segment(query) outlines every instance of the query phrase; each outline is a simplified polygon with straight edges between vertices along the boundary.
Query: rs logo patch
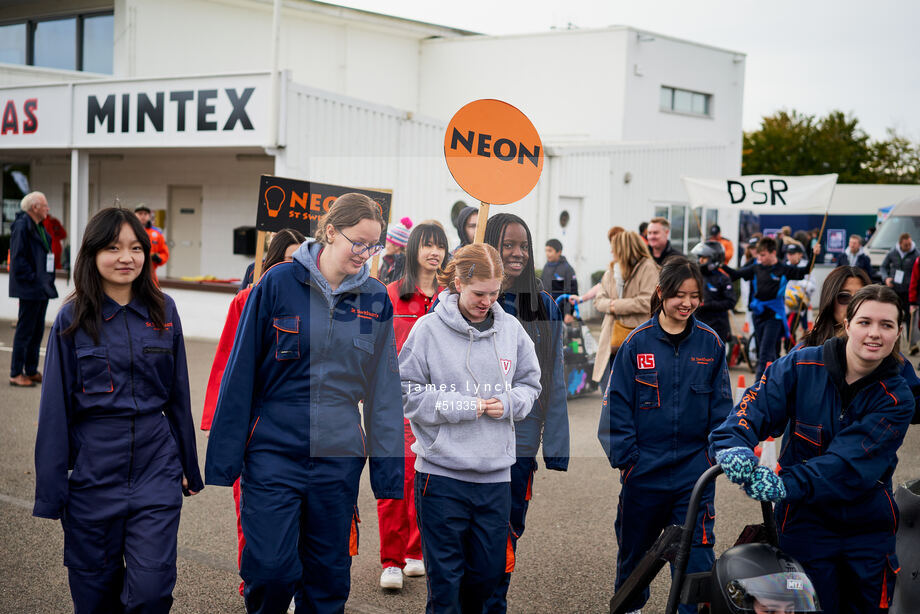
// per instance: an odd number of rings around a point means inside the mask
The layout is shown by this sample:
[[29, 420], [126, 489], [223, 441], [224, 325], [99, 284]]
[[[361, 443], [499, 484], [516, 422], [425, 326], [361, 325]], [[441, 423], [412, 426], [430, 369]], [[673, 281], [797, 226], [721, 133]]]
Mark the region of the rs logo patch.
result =
[[655, 359], [654, 354], [637, 354], [637, 364], [639, 369], [655, 369]]

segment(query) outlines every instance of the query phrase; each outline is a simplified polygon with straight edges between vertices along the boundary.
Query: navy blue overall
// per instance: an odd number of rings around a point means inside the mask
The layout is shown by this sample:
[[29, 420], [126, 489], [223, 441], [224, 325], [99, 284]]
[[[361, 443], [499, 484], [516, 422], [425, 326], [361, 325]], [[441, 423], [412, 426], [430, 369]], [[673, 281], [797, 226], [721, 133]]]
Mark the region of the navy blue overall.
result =
[[[562, 347], [563, 315], [550, 294], [541, 291], [540, 298], [550, 316], [549, 324], [553, 335], [552, 354], [555, 358], [552, 365], [541, 365], [541, 369], [553, 368], [549, 386], [544, 388], [532, 410], [524, 420], [516, 424], [516, 462], [511, 468], [511, 505], [509, 545], [515, 552], [517, 541], [524, 532], [526, 515], [531, 497], [534, 477], [538, 467], [536, 457], [542, 441], [544, 462], [549, 470], [567, 471], [569, 457], [569, 427]], [[511, 572], [505, 574], [501, 583], [487, 603], [484, 612], [491, 614], [504, 613], [507, 609], [506, 597], [511, 577]], [[500, 306], [510, 315], [517, 317], [516, 298], [515, 293], [504, 293], [499, 300]], [[540, 346], [539, 331], [534, 322], [520, 321], [534, 340], [535, 346]]]
[[[372, 278], [328, 298], [304, 265], [296, 261], [274, 265], [251, 291], [240, 321], [235, 342], [222, 383], [207, 450], [206, 483], [230, 487], [241, 474], [241, 524], [246, 539], [240, 569], [248, 612], [284, 613], [293, 595], [298, 593], [299, 606], [312, 612], [341, 612], [349, 595], [351, 556], [357, 553], [357, 499], [360, 474], [369, 455], [371, 484], [377, 498], [403, 498], [404, 451], [402, 402], [392, 319], [393, 309], [384, 285]], [[363, 401], [364, 429], [358, 406]]]
[[64, 558], [76, 613], [108, 612], [155, 613], [169, 612], [176, 575], [176, 552], [181, 503], [181, 482], [184, 474], [192, 491], [202, 490], [191, 410], [185, 349], [180, 322], [173, 301], [166, 296], [165, 330], [157, 330], [145, 306], [134, 300], [124, 307], [105, 297], [98, 343], [82, 330], [69, 337], [61, 334], [73, 320], [73, 304], [64, 304], [56, 319], [48, 341], [35, 455], [36, 485], [35, 516], [61, 519], [65, 538]]
[[[724, 421], [732, 406], [731, 390], [723, 343], [714, 331], [691, 316], [688, 322], [690, 333], [675, 347], [655, 317], [635, 329], [620, 348], [615, 358], [602, 407], [598, 436], [612, 467], [620, 470], [621, 489], [614, 528], [619, 546], [615, 586], [619, 589], [666, 526], [684, 523], [691, 492], [698, 477], [713, 465], [707, 452], [708, 436], [713, 429]], [[710, 570], [713, 563], [714, 486], [710, 486], [704, 496], [696, 523], [687, 573]], [[640, 609], [649, 598], [647, 590], [626, 609]], [[679, 611], [686, 614], [695, 611], [695, 607], [681, 606]]]
[[872, 374], [848, 387], [846, 405], [840, 389], [846, 373], [843, 339], [834, 338], [823, 345], [796, 350], [775, 362], [756, 386], [749, 388], [726, 421], [711, 434], [711, 452], [741, 446], [752, 448], [767, 437], [783, 435], [783, 448], [778, 462], [787, 497], [775, 507], [781, 549], [801, 563], [814, 584], [824, 612], [859, 613], [887, 611], [898, 569], [895, 546], [898, 512], [891, 490], [891, 478], [897, 463], [897, 453], [914, 413], [914, 397], [900, 372], [901, 366], [889, 358]]

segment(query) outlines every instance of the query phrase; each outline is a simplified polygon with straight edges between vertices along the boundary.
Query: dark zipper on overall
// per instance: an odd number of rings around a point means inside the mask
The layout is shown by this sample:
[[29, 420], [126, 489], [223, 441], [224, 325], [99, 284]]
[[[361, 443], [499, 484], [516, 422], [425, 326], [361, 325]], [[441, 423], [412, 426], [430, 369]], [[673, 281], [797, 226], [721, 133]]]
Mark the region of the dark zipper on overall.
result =
[[134, 401], [135, 412], [131, 417], [130, 434], [131, 438], [130, 449], [130, 455], [128, 477], [128, 487], [132, 486], [134, 464], [135, 450], [136, 415], [138, 410], [135, 392], [134, 377], [134, 368], [133, 345], [127, 319], [127, 314], [126, 307], [122, 306], [125, 327], [128, 340], [130, 363], [130, 376], [132, 400]]

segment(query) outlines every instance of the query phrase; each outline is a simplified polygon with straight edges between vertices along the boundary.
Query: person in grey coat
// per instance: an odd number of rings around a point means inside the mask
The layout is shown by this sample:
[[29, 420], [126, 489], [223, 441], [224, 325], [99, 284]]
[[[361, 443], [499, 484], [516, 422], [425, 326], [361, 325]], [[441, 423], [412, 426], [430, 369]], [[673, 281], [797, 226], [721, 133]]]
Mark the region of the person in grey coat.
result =
[[440, 294], [434, 310], [417, 321], [398, 355], [404, 410], [416, 439], [411, 449], [416, 453], [415, 502], [428, 580], [428, 612], [479, 612], [514, 562], [509, 553], [511, 498], [511, 467], [516, 461], [515, 423], [526, 418], [541, 391], [540, 369], [533, 343], [520, 322], [496, 304], [503, 280], [502, 260], [496, 249], [484, 243], [460, 247], [437, 280], [448, 289]]
[[885, 285], [894, 289], [901, 301], [902, 308], [907, 312], [909, 308], [909, 288], [913, 266], [920, 253], [911, 237], [908, 233], [903, 233], [899, 238], [898, 244], [890, 250], [883, 260], [880, 269], [881, 275]]

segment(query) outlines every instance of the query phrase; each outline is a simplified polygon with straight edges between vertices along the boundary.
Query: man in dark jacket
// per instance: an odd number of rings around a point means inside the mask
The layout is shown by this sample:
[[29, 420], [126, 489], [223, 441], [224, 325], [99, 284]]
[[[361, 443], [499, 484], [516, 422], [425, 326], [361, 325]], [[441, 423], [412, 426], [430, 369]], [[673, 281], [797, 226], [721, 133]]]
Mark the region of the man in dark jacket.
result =
[[18, 322], [14, 336], [10, 377], [10, 386], [31, 387], [43, 380], [38, 370], [39, 350], [44, 331], [45, 317], [49, 299], [58, 297], [54, 282], [54, 257], [51, 247], [51, 239], [42, 226], [42, 221], [48, 216], [49, 208], [45, 196], [39, 192], [31, 192], [21, 200], [21, 210], [11, 227], [9, 291], [10, 298], [19, 298]]
[[914, 261], [920, 256], [920, 252], [909, 234], [904, 232], [899, 238], [898, 245], [892, 248], [885, 257], [880, 268], [880, 272], [885, 284], [895, 290], [901, 301], [902, 307], [906, 313], [909, 308], [909, 288]]
[[679, 251], [673, 248], [669, 240], [670, 224], [666, 218], [659, 217], [651, 219], [648, 225], [646, 238], [650, 252], [656, 263], [661, 267], [671, 255], [683, 255]]
[[[549, 239], [545, 245], [545, 252], [547, 260], [541, 274], [541, 281], [544, 289], [555, 299], [564, 294], [578, 295], [578, 287], [574, 269], [562, 254], [562, 243], [556, 239]], [[566, 322], [571, 322], [573, 318], [573, 306], [566, 300], [562, 309]]]
[[862, 238], [855, 234], [850, 236], [847, 250], [839, 254], [836, 259], [836, 266], [851, 266], [863, 269], [867, 274], [871, 280], [876, 281], [878, 276], [873, 271], [869, 257], [862, 245]]

